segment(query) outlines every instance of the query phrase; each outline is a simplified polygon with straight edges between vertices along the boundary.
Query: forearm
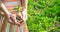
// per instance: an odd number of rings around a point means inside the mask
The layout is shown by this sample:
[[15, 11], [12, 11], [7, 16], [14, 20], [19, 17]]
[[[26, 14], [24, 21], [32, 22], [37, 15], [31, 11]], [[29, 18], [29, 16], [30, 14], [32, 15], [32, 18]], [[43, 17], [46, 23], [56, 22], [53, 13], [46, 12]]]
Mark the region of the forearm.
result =
[[24, 20], [25, 18], [25, 22], [27, 19], [27, 8], [28, 0], [22, 0], [22, 16]]
[[3, 3], [1, 3], [1, 7], [3, 10], [2, 11], [7, 15], [9, 15], [10, 14]]
[[27, 12], [27, 8], [28, 0], [22, 0], [22, 15], [24, 13], [26, 16]]
[[27, 8], [28, 0], [22, 0], [22, 6], [23, 10], [22, 8], [23, 12], [25, 10], [27, 10]]

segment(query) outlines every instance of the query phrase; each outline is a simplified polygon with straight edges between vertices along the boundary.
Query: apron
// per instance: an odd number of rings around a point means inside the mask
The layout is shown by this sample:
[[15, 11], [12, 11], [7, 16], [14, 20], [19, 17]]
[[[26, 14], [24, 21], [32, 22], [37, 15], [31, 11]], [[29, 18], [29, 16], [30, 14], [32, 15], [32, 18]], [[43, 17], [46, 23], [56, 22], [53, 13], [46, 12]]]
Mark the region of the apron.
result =
[[[8, 23], [7, 19], [5, 19], [7, 18], [2, 15], [1, 14], [0, 12], [0, 24], [1, 22], [0, 27], [0, 32], [27, 32], [28, 31], [26, 23], [25, 24], [20, 26], [20, 27], [16, 25], [10, 24], [12, 23]], [[21, 3], [21, 2], [17, 0], [7, 0], [3, 1], [3, 2], [8, 10], [9, 10], [9, 12], [13, 11], [13, 9], [17, 6], [22, 6], [20, 5]], [[25, 29], [25, 27], [26, 27], [26, 28]]]

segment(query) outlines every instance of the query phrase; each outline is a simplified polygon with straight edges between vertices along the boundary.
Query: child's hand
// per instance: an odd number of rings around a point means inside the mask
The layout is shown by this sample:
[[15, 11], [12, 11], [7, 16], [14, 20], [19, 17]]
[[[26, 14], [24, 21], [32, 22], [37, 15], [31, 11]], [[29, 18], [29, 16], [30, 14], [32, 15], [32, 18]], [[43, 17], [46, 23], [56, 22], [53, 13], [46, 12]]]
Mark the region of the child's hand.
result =
[[16, 19], [16, 15], [12, 14], [9, 14], [7, 17], [9, 23], [11, 23], [16, 25], [20, 25], [20, 24]]
[[25, 24], [24, 23], [27, 19], [27, 12], [25, 11], [21, 11], [23, 12], [19, 13], [19, 17], [20, 16], [22, 20], [20, 22], [21, 24]]

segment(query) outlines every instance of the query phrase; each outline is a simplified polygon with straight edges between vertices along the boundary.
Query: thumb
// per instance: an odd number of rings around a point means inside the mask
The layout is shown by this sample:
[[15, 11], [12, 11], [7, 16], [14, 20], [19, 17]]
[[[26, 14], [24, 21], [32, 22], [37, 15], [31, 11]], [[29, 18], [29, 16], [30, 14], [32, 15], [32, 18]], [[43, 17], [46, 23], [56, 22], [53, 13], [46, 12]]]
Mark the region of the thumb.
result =
[[19, 13], [19, 15], [22, 19], [22, 13]]

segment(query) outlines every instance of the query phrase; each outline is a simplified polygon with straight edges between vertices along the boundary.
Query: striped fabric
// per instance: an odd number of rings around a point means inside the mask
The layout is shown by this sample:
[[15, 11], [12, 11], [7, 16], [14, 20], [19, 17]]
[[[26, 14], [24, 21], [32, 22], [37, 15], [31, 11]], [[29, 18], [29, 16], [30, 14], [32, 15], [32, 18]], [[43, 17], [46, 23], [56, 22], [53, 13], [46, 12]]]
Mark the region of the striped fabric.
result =
[[19, 1], [11, 1], [13, 2], [9, 1], [8, 2], [4, 2], [5, 5], [7, 9], [12, 9], [16, 7], [16, 6], [20, 6], [21, 2]]
[[6, 19], [5, 19], [2, 24], [0, 21], [0, 23], [2, 26], [0, 28], [1, 29], [0, 32], [25, 32], [23, 25], [19, 27], [19, 26], [8, 23]]
[[14, 2], [19, 0], [2, 0], [5, 2]]
[[6, 2], [4, 3], [7, 8], [11, 7], [9, 8], [11, 8], [19, 5], [20, 3], [20, 1], [15, 1], [17, 2]]
[[[2, 22], [0, 19], [0, 32], [24, 32], [26, 31], [24, 30], [29, 31], [24, 28], [24, 25], [23, 25], [19, 27], [19, 26], [8, 23], [7, 19], [4, 17], [2, 17], [2, 20], [4, 18], [4, 20]], [[3, 1], [5, 5], [7, 8], [7, 9], [10, 8], [14, 7], [20, 4], [20, 2], [16, 0], [5, 0], [6, 2]], [[8, 2], [7, 3], [7, 1], [8, 1]], [[11, 1], [12, 1], [12, 2], [11, 3]], [[0, 12], [0, 14], [1, 14], [1, 13]], [[26, 25], [26, 27], [27, 27], [27, 26]]]
[[[28, 32], [28, 29], [26, 23], [23, 25], [19, 27], [19, 26], [8, 23], [7, 19], [5, 17], [2, 17], [1, 15], [0, 16], [1, 18], [0, 18], [0, 32]], [[1, 14], [1, 13], [0, 13]]]

